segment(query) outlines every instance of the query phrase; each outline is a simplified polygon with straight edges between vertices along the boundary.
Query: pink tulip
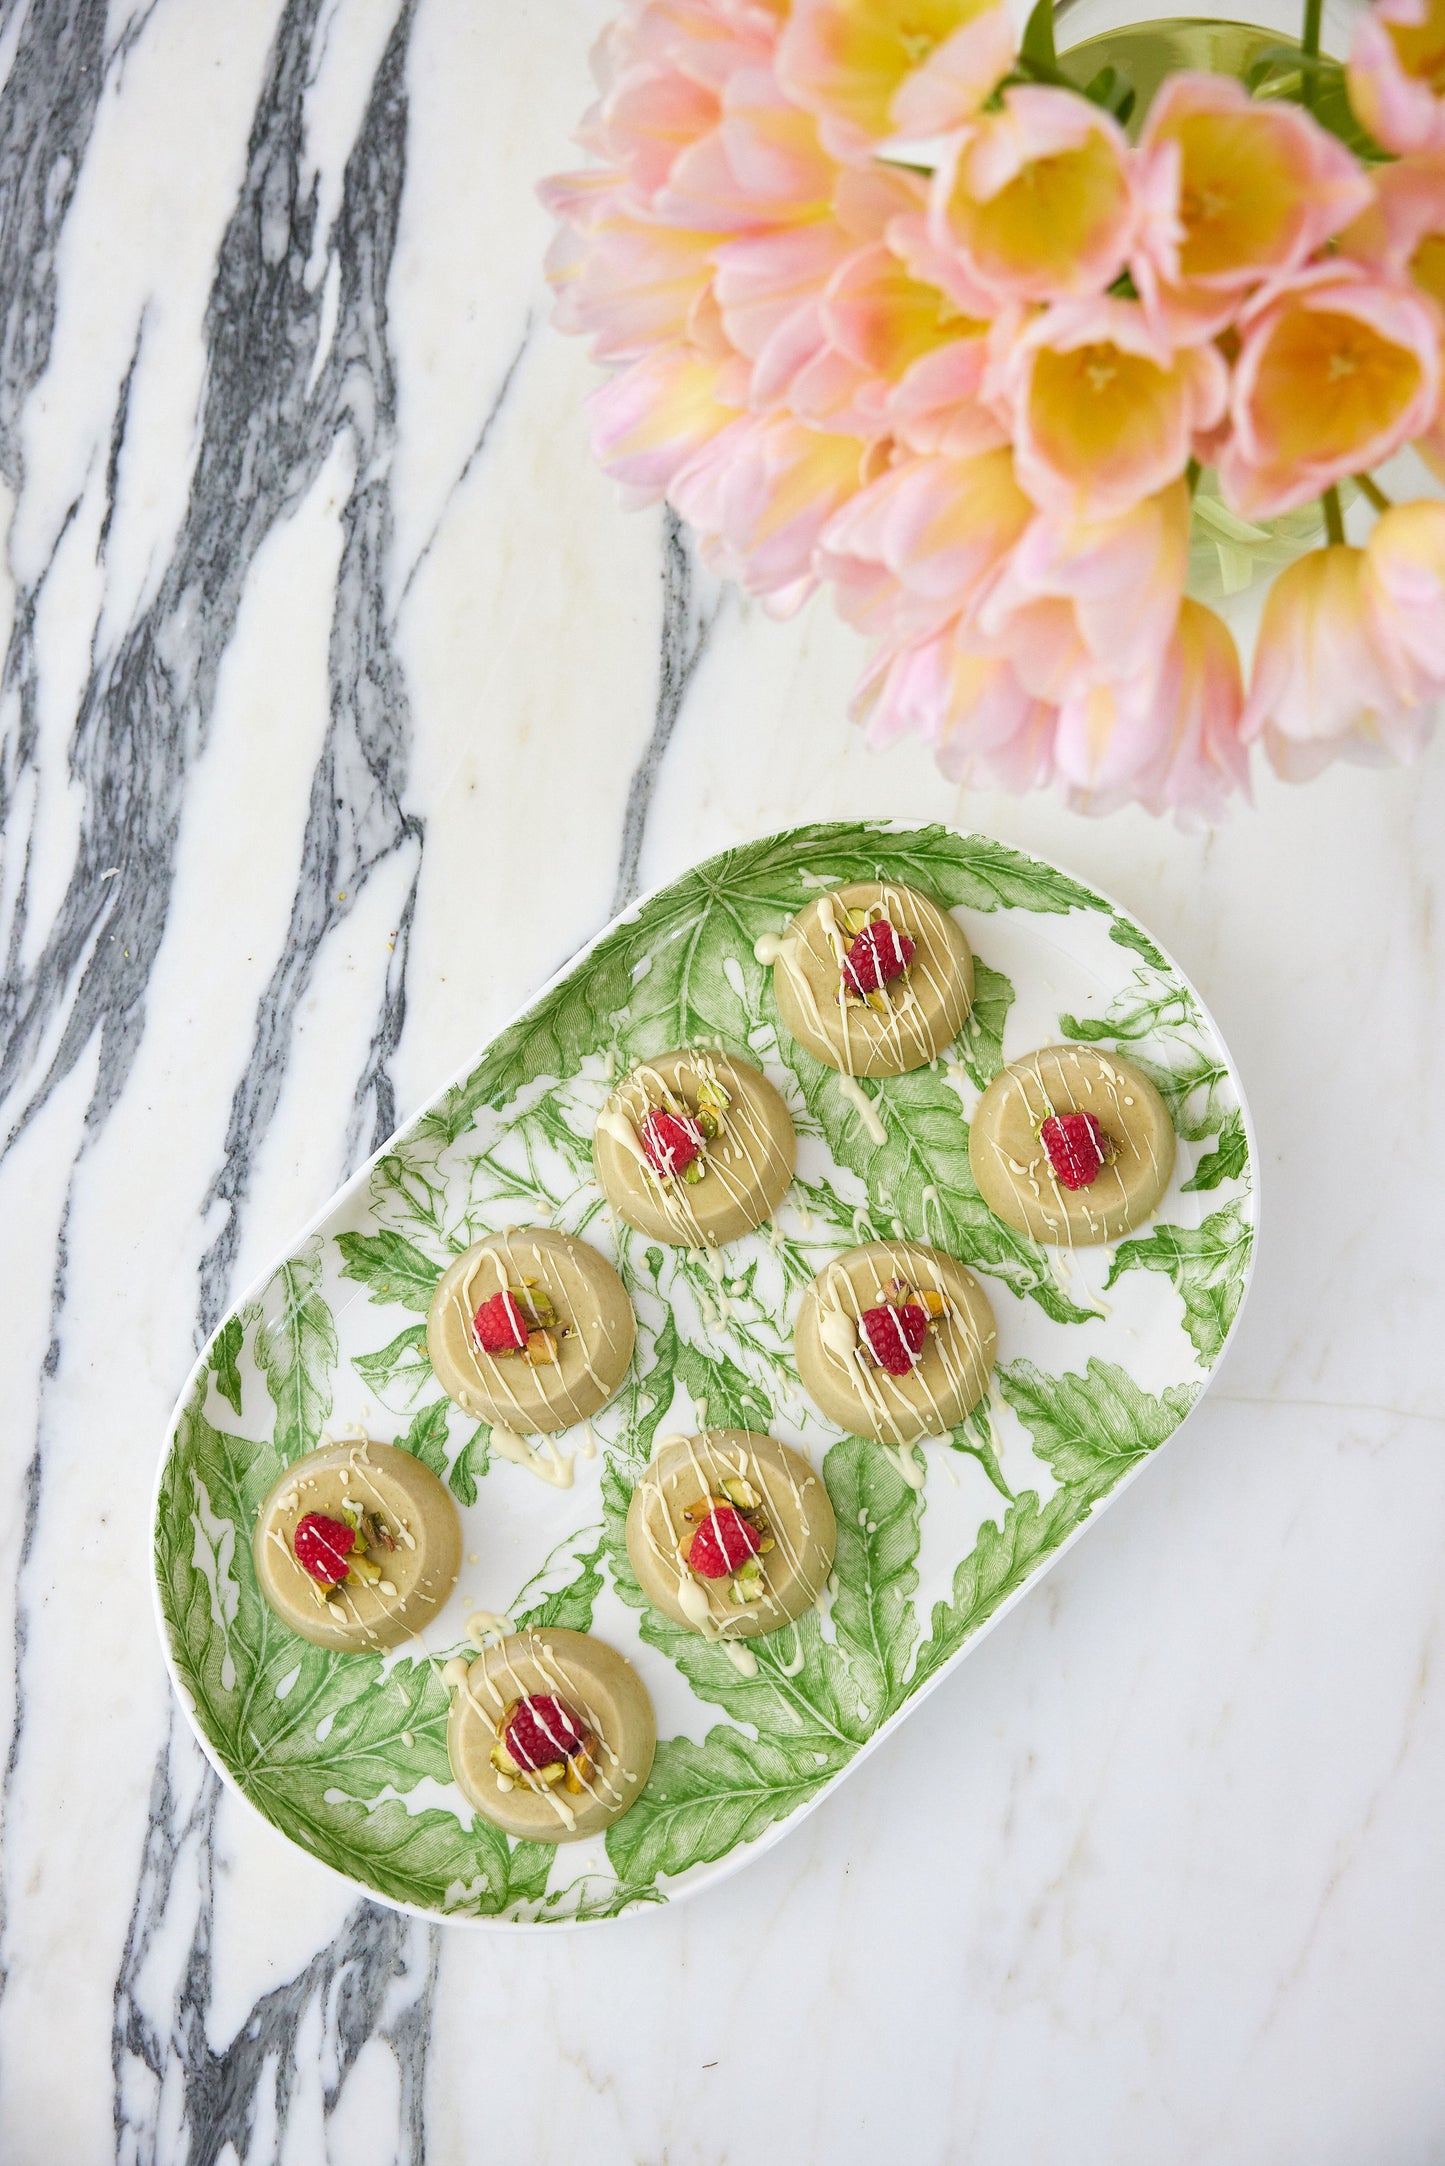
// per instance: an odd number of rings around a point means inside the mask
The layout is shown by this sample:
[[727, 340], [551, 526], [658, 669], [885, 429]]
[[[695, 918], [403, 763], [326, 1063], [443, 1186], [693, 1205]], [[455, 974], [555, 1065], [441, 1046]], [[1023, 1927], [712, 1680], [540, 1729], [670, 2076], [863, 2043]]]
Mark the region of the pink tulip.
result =
[[1445, 88], [1445, 4], [1440, 0], [1378, 0], [1357, 24], [1347, 69], [1348, 96], [1358, 118], [1382, 146], [1398, 154], [1445, 147], [1445, 106], [1439, 93]]
[[1390, 507], [1378, 519], [1365, 546], [1364, 587], [1376, 643], [1390, 658], [1391, 675], [1407, 708], [1418, 708], [1445, 695], [1445, 502], [1423, 499]]
[[1017, 792], [1049, 782], [1053, 773], [1054, 709], [1026, 692], [1007, 663], [976, 651], [957, 618], [927, 640], [881, 648], [865, 674], [851, 707], [853, 718], [863, 724], [870, 744], [881, 748], [904, 734], [916, 734], [934, 746], [938, 765], [949, 778], [975, 788], [999, 788]]
[[1034, 318], [1001, 360], [995, 378], [996, 394], [1013, 412], [1019, 479], [1040, 507], [1072, 522], [1116, 517], [1183, 473], [1198, 435], [1213, 428], [1223, 414], [1227, 392], [1226, 365], [1212, 344], [1172, 350], [1159, 337], [1137, 302], [1101, 298], [1057, 306]]
[[1363, 212], [1339, 237], [1340, 252], [1392, 281], [1414, 283], [1445, 313], [1445, 151], [1418, 157], [1407, 157], [1381, 167], [1374, 173], [1371, 200]]
[[[557, 297], [553, 318], [560, 330], [591, 336], [593, 358], [601, 362], [630, 361], [656, 346], [693, 337], [697, 308], [712, 284], [711, 235], [641, 220], [627, 210], [616, 187], [586, 206], [589, 222], [584, 229], [577, 221], [561, 225], [547, 257], [547, 275]], [[565, 183], [542, 184], [541, 198], [556, 213], [564, 199], [576, 204], [575, 176]]]
[[[823, 535], [817, 569], [839, 583], [839, 607], [864, 629], [883, 629], [909, 639], [972, 607], [1005, 562], [1027, 526], [1033, 508], [1015, 481], [1011, 453], [1001, 448], [967, 460], [937, 456], [914, 459], [882, 475], [832, 519]], [[864, 567], [883, 566], [895, 584], [884, 590]]]
[[1241, 736], [1243, 685], [1235, 642], [1224, 621], [1203, 605], [1186, 597], [1163, 655], [1155, 666], [1128, 677], [1101, 674], [1060, 707], [1056, 743], [1056, 765], [1078, 808], [1101, 813], [1133, 800], [1156, 812], [1172, 811], [1188, 820], [1219, 817], [1231, 792], [1248, 789], [1248, 757]]
[[956, 458], [971, 457], [1006, 444], [1009, 433], [995, 410], [982, 396], [988, 361], [987, 333], [960, 326], [960, 333], [949, 344], [916, 360], [885, 398], [884, 421], [900, 445], [919, 453], [937, 452]]
[[648, 503], [668, 493], [679, 475], [703, 448], [740, 420], [735, 409], [719, 396], [719, 366], [700, 358], [686, 346], [674, 345], [644, 355], [600, 387], [588, 400], [594, 454], [606, 472], [625, 485], [632, 504]]
[[1310, 501], [1351, 473], [1366, 472], [1431, 425], [1440, 395], [1440, 324], [1431, 306], [1415, 292], [1368, 278], [1349, 264], [1339, 261], [1296, 274], [1246, 314], [1243, 340], [1233, 373], [1230, 406], [1232, 433], [1218, 460], [1223, 495], [1230, 508], [1247, 519], [1273, 517]]
[[1117, 679], [1141, 676], [1156, 667], [1176, 629], [1188, 566], [1190, 497], [1182, 479], [1113, 519], [1089, 524], [1060, 522], [1042, 514], [1032, 519], [979, 610], [981, 628], [991, 639], [1007, 638], [1012, 620], [1022, 615], [1027, 626], [1032, 605], [1047, 599], [1067, 604], [1072, 612], [1082, 676], [1090, 678], [1101, 668]]
[[1024, 85], [1004, 91], [1001, 108], [960, 131], [934, 175], [929, 214], [931, 239], [942, 253], [956, 253], [968, 278], [1002, 300], [1048, 301], [1101, 293], [1120, 273], [1132, 247], [1140, 213], [1131, 178], [1128, 147], [1121, 130], [1102, 110], [1070, 91]]
[[[967, 455], [1002, 445], [1008, 438], [997, 416], [981, 399], [987, 356], [988, 324], [961, 319], [938, 288], [915, 281], [887, 246], [879, 243], [852, 254], [830, 277], [811, 322], [814, 344], [791, 374], [785, 402], [802, 418], [881, 439], [895, 435], [909, 448]], [[764, 398], [765, 357], [754, 374], [753, 399]]]
[[1350, 152], [1298, 106], [1254, 101], [1239, 83], [1220, 76], [1182, 73], [1167, 79], [1151, 109], [1139, 149], [1145, 174], [1139, 185], [1149, 209], [1134, 262], [1136, 281], [1173, 339], [1212, 335], [1229, 322], [1240, 293], [1265, 279], [1294, 271], [1369, 204], [1371, 185]]
[[738, 233], [820, 217], [830, 202], [837, 167], [819, 143], [815, 123], [784, 96], [769, 66], [741, 69], [726, 82], [715, 126], [679, 151], [652, 203], [656, 216], [670, 223]]
[[817, 117], [823, 141], [836, 157], [852, 163], [868, 159], [881, 139], [900, 133], [918, 138], [942, 133], [974, 114], [1012, 64], [1017, 45], [1002, 0], [913, 0], [905, 12], [892, 0], [795, 0], [779, 43], [778, 74], [793, 97]]
[[[1266, 598], [1241, 733], [1247, 741], [1261, 735], [1274, 767], [1289, 780], [1307, 780], [1337, 756], [1372, 765], [1415, 756], [1429, 728], [1429, 711], [1415, 696], [1400, 651], [1389, 638], [1389, 620], [1377, 605], [1365, 549], [1336, 544], [1299, 558], [1279, 575]], [[1408, 584], [1411, 553], [1419, 577], [1421, 554], [1400, 545], [1405, 539], [1397, 528], [1393, 553], [1388, 538], [1381, 570], [1386, 592]]]
[[[922, 191], [916, 177], [880, 168], [864, 173], [838, 171], [830, 218], [731, 240], [718, 249], [716, 291], [728, 337], [754, 363], [751, 397], [760, 409], [786, 403], [806, 417], [821, 419], [846, 404], [850, 391], [871, 373], [841, 347], [826, 314], [827, 297], [839, 284], [884, 286], [893, 258], [880, 268], [882, 236], [894, 217], [919, 203]], [[923, 288], [911, 293], [904, 283], [890, 296], [880, 291], [871, 314], [879, 327], [874, 338], [887, 337], [899, 309], [916, 319], [920, 302], [936, 319], [942, 299]]]
[[667, 492], [676, 510], [698, 530], [703, 556], [721, 575], [736, 579], [746, 592], [769, 597], [778, 614], [798, 606], [816, 586], [814, 559], [824, 529], [867, 478], [868, 445], [856, 437], [813, 430], [785, 417], [747, 418], [710, 440], [671, 481]]

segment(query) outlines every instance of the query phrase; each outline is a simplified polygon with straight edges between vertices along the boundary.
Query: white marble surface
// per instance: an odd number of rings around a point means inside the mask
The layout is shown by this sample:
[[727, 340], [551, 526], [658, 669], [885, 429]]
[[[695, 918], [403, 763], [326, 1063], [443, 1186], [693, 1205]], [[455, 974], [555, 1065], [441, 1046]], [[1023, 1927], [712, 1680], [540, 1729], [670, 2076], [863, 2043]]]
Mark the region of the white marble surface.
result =
[[[658, 515], [624, 515], [588, 461], [580, 409], [589, 365], [547, 326], [535, 178], [565, 162], [604, 0], [0, 1], [0, 821], [0, 1299], [4, 1752], [0, 1870], [0, 2153], [8, 2162], [277, 2160], [912, 2161], [1424, 2166], [1445, 2156], [1445, 1339], [1439, 1320], [1445, 1153], [1433, 1100], [1445, 1007], [1436, 866], [1445, 825], [1445, 754], [1411, 774], [1339, 773], [1300, 793], [1265, 784], [1258, 807], [1213, 839], [953, 792], [918, 753], [866, 756], [842, 720], [859, 650], [821, 604], [783, 628], [700, 579]], [[729, 842], [799, 819], [865, 811], [955, 817], [1059, 858], [1137, 911], [1200, 983], [1245, 1071], [1262, 1140], [1265, 1228], [1254, 1294], [1217, 1386], [1182, 1438], [898, 1736], [783, 1844], [710, 1897], [578, 1935], [509, 1939], [427, 1927], [359, 1900], [251, 1816], [207, 1771], [168, 1689], [151, 1622], [145, 1542], [152, 1474], [170, 1405], [207, 1325], [358, 1159], [608, 916], [615, 898]]]

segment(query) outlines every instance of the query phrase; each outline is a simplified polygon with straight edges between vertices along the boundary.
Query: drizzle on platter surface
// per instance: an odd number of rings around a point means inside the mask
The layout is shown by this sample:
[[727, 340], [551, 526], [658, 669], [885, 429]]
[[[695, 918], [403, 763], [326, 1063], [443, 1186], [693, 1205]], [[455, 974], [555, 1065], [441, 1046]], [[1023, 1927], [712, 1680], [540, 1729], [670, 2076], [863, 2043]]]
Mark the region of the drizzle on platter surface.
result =
[[[1247, 1289], [1256, 1215], [1247, 1112], [1224, 1046], [1185, 979], [1129, 917], [1058, 869], [987, 839], [936, 826], [838, 823], [796, 829], [713, 858], [638, 904], [604, 933], [344, 1190], [287, 1258], [222, 1324], [181, 1397], [159, 1475], [153, 1552], [163, 1640], [182, 1699], [215, 1764], [274, 1826], [381, 1900], [489, 1926], [594, 1922], [707, 1885], [796, 1820], [941, 1676], [1184, 1419], [1217, 1362]], [[657, 1711], [658, 1753], [637, 1804], [596, 1839], [563, 1848], [510, 1838], [472, 1813], [450, 1776], [446, 1666], [498, 1622], [594, 1633], [634, 1662]], [[836, 1564], [820, 1606], [750, 1645], [751, 1663], [644, 1605], [624, 1538], [632, 1486], [662, 1440], [707, 1428], [763, 1431], [802, 1451], [822, 1476], [838, 1522]], [[401, 1446], [446, 1481], [462, 1512], [464, 1560], [456, 1592], [417, 1640], [376, 1654], [337, 1653], [300, 1640], [264, 1603], [251, 1566], [251, 1532], [260, 1502], [292, 1460], [349, 1433]], [[443, 1270], [484, 1235], [531, 1223], [582, 1237], [617, 1266], [638, 1315], [637, 1349], [619, 1393], [599, 1414], [550, 1443], [497, 1433], [446, 1397], [426, 1358], [426, 1315]], [[998, 1320], [998, 1357], [988, 1399], [951, 1437], [893, 1451], [842, 1433], [805, 1400], [791, 1356], [798, 1301], [818, 1270], [846, 1248], [904, 1237], [947, 1251], [979, 1276]], [[968, 1120], [989, 1081], [1035, 1046], [1070, 1042], [1128, 1054], [1164, 1095], [1180, 1141], [1173, 1179], [1155, 1215], [1126, 1239], [1077, 1251], [1042, 1247], [990, 1215], [968, 1171]], [[799, 1135], [798, 1177], [772, 1223], [712, 1254], [655, 1243], [610, 1212], [592, 1174], [593, 1123], [619, 1077], [643, 1059], [704, 1044], [757, 1064], [785, 1097]], [[955, 913], [975, 954], [975, 1003], [957, 1043], [929, 1067], [857, 1083], [814, 1060], [779, 1026], [764, 952], [818, 890], [855, 879], [905, 881]]]

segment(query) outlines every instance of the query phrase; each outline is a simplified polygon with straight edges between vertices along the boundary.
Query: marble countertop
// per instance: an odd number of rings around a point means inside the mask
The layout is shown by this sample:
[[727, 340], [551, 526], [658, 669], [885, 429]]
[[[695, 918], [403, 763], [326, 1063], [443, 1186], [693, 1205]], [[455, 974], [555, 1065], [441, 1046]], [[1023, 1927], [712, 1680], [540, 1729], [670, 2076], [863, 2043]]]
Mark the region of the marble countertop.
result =
[[[843, 719], [860, 649], [821, 603], [782, 626], [705, 577], [662, 514], [625, 514], [587, 456], [588, 361], [548, 326], [536, 178], [565, 162], [606, 0], [0, 0], [0, 1138], [4, 1687], [0, 1847], [0, 2151], [8, 2161], [642, 2161], [809, 2160], [1408, 2166], [1445, 2157], [1445, 1364], [1439, 1294], [1445, 1160], [1431, 1099], [1445, 1019], [1439, 880], [1445, 753], [1411, 773], [1338, 772], [1300, 792], [1274, 785], [1216, 836], [955, 792], [915, 748], [868, 756]], [[209, 1326], [340, 1180], [628, 897], [713, 849], [800, 819], [866, 813], [954, 818], [1054, 857], [1137, 912], [1202, 987], [1247, 1077], [1262, 1147], [1265, 1219], [1255, 1290], [1216, 1387], [1182, 1437], [907, 1726], [783, 1844], [699, 1901], [578, 1935], [501, 1938], [433, 1927], [361, 1900], [256, 1820], [209, 1772], [165, 1679], [145, 1562], [152, 1477], [172, 1401]]]

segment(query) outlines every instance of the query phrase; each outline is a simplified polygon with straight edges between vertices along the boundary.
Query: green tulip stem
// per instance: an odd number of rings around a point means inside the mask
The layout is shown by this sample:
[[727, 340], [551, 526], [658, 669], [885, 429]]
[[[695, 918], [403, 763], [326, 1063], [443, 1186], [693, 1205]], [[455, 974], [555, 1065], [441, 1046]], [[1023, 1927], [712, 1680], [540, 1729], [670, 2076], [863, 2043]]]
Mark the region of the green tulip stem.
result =
[[[1301, 43], [1302, 54], [1310, 58], [1318, 58], [1320, 47], [1323, 0], [1304, 0], [1304, 13]], [[1306, 107], [1313, 107], [1315, 100], [1315, 70], [1305, 68], [1301, 85], [1301, 97]]]
[[1323, 496], [1323, 507], [1328, 541], [1330, 545], [1343, 545], [1345, 541], [1343, 518], [1338, 489], [1331, 487]]

